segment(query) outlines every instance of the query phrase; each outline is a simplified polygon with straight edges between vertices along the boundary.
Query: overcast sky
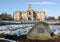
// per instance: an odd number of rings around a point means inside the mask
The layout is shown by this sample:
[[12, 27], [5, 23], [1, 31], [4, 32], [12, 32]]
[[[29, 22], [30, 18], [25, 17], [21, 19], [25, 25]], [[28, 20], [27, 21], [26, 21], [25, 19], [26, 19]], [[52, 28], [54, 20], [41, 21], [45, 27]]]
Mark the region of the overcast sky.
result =
[[24, 9], [24, 11], [27, 10], [28, 6], [29, 2], [30, 3], [33, 10], [38, 11], [45, 11], [47, 16], [51, 16], [58, 17], [60, 14], [60, 0], [0, 0], [0, 13], [4, 12], [11, 13], [13, 16], [13, 12], [17, 10], [23, 11]]

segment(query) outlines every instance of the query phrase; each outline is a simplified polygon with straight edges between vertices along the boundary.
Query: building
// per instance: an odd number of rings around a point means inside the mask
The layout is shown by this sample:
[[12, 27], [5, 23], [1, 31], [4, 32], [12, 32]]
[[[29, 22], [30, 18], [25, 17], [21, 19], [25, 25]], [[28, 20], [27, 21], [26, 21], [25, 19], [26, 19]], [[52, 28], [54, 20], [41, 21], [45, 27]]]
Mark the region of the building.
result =
[[19, 11], [15, 11], [13, 17], [14, 15], [14, 20], [17, 21], [45, 21], [45, 11], [36, 11], [32, 10], [31, 5], [30, 3], [28, 6], [28, 7], [27, 11], [21, 11], [23, 12]]

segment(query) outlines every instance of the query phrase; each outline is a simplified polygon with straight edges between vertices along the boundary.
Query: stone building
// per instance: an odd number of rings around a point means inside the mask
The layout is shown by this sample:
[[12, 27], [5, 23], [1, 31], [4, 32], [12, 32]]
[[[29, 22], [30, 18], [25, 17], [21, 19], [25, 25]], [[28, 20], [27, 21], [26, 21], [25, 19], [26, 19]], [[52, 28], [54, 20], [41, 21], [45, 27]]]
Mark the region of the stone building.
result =
[[45, 21], [45, 11], [36, 11], [32, 10], [31, 5], [30, 3], [28, 6], [28, 7], [27, 11], [15, 11], [13, 17], [14, 15], [14, 20], [17, 21]]

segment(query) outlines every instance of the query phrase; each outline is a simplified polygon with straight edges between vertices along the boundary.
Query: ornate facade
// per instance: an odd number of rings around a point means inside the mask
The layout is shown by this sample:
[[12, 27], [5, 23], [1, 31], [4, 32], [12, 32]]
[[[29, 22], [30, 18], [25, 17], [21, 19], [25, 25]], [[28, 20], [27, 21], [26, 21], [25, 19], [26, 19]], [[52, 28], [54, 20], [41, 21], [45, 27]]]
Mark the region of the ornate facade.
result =
[[19, 21], [45, 21], [45, 11], [33, 11], [30, 4], [29, 3], [27, 11], [21, 11], [23, 12], [19, 11], [15, 11], [13, 17], [14, 15], [14, 20]]

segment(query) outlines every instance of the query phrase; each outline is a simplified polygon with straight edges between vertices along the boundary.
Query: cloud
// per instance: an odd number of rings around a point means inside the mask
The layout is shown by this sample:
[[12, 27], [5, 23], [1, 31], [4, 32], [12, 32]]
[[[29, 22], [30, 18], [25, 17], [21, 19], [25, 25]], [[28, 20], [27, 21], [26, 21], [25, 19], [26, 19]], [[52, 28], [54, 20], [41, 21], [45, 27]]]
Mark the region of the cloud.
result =
[[43, 5], [56, 5], [56, 3], [52, 2], [28, 2], [31, 4]]

